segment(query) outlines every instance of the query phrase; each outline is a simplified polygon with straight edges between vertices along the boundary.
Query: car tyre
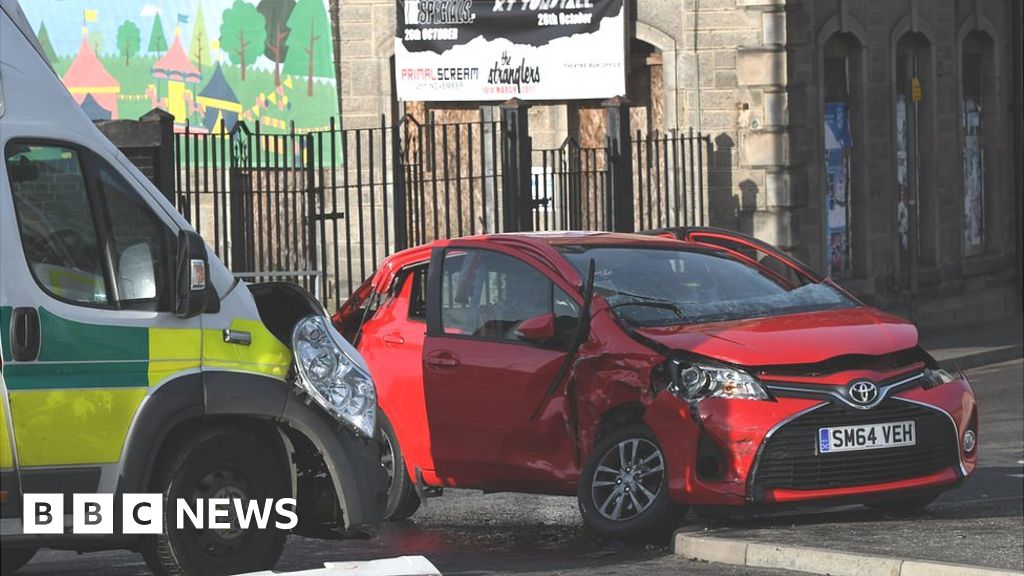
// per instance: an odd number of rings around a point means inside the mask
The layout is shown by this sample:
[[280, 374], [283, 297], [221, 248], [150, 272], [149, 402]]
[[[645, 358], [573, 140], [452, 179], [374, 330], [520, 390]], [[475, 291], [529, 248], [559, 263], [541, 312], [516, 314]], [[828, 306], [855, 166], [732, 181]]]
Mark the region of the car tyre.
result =
[[647, 542], [664, 540], [677, 525], [686, 512], [686, 507], [673, 503], [668, 492], [668, 478], [663, 452], [654, 434], [644, 425], [637, 423], [618, 428], [605, 436], [598, 442], [583, 468], [578, 486], [578, 505], [585, 524], [598, 535], [628, 542]]
[[378, 412], [379, 433], [381, 437], [381, 462], [387, 473], [388, 481], [388, 497], [384, 517], [392, 521], [399, 521], [411, 517], [418, 509], [421, 503], [411, 479], [408, 474], [405, 461], [392, 425], [383, 412]]
[[870, 502], [865, 505], [882, 513], [883, 515], [893, 517], [910, 517], [923, 513], [925, 508], [938, 498], [939, 494], [927, 494], [905, 497], [900, 497], [874, 502]]
[[4, 548], [0, 553], [0, 575], [5, 576], [13, 575], [19, 570], [28, 564], [37, 552], [38, 548]]
[[275, 527], [273, 514], [266, 529], [252, 529], [200, 530], [190, 527], [179, 530], [174, 527], [175, 503], [180, 497], [193, 504], [197, 498], [238, 498], [260, 502], [290, 497], [290, 468], [286, 461], [283, 448], [246, 431], [233, 428], [215, 428], [200, 432], [185, 439], [168, 459], [169, 463], [156, 471], [153, 491], [163, 493], [164, 527], [162, 534], [144, 537], [141, 543], [143, 556], [150, 569], [159, 576], [184, 576], [233, 574], [271, 570], [282, 554], [287, 532]]

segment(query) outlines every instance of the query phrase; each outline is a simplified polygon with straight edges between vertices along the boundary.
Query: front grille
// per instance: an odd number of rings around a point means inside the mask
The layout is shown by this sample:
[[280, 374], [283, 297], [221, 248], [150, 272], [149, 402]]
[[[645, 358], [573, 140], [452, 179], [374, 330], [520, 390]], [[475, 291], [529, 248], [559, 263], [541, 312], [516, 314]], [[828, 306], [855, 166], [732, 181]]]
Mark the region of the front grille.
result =
[[[823, 489], [882, 483], [922, 476], [938, 472], [958, 462], [958, 446], [955, 430], [948, 416], [936, 410], [895, 399], [888, 399], [874, 409], [862, 411], [831, 404], [812, 411], [784, 425], [765, 441], [755, 466], [750, 484], [757, 498], [765, 488], [808, 489]], [[912, 420], [916, 422], [916, 446], [821, 454], [817, 452], [818, 429], [827, 427], [894, 422]]]

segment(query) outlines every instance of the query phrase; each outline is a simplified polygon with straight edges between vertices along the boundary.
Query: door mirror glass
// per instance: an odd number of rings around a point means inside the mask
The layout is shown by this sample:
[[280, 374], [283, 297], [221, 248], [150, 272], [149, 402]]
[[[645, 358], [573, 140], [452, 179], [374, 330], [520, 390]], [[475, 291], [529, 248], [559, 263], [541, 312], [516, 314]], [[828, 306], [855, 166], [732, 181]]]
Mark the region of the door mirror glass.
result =
[[544, 314], [525, 319], [518, 323], [514, 331], [516, 338], [522, 341], [529, 342], [542, 343], [554, 337], [556, 333], [555, 326], [555, 316], [551, 313]]
[[209, 301], [207, 286], [208, 258], [204, 241], [198, 234], [190, 230], [183, 230], [178, 234], [177, 251], [175, 314], [181, 318], [192, 318], [206, 311]]

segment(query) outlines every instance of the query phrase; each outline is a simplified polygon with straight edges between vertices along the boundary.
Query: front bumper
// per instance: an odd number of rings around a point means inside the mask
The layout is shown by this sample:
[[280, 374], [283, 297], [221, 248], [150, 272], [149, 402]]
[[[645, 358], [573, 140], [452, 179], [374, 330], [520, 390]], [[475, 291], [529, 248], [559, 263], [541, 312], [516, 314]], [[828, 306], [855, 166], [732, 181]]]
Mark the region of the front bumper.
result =
[[[975, 470], [978, 448], [968, 455], [962, 452], [962, 436], [972, 418], [978, 418], [974, 395], [967, 381], [962, 378], [927, 390], [919, 382], [899, 391], [871, 410], [855, 410], [827, 397], [777, 397], [775, 401], [707, 399], [699, 403], [696, 412], [670, 394], [660, 394], [644, 417], [661, 442], [670, 476], [669, 492], [675, 502], [705, 506], [738, 506], [877, 496], [888, 492], [952, 488]], [[824, 459], [816, 453], [816, 427], [901, 421], [909, 418], [918, 422], [918, 444], [910, 448], [891, 448], [826, 455], [831, 459]]]

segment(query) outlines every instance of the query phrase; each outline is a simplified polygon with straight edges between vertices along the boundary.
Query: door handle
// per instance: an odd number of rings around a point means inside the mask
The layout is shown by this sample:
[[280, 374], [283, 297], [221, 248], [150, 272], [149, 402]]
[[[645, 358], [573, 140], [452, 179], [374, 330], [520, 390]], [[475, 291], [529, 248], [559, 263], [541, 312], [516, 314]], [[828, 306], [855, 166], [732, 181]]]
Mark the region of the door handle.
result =
[[460, 366], [460, 361], [455, 355], [447, 352], [442, 352], [429, 356], [426, 360], [426, 364], [435, 368], [449, 370], [454, 369]]
[[404, 344], [405, 340], [404, 337], [399, 334], [390, 334], [382, 336], [382, 341], [387, 344], [399, 345]]
[[41, 340], [39, 314], [35, 308], [27, 307], [20, 307], [12, 310], [11, 327], [11, 350], [13, 359], [17, 361], [34, 361], [38, 356]]

